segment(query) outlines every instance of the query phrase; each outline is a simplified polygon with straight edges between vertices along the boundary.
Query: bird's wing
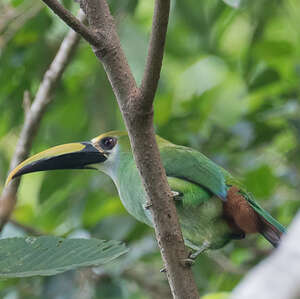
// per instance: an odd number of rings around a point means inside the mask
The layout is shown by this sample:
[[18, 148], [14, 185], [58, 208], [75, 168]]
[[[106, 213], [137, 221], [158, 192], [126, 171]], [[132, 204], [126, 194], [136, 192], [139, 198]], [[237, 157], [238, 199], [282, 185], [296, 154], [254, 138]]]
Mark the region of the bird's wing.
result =
[[283, 232], [285, 232], [285, 228], [276, 220], [253, 199], [253, 197], [238, 180], [233, 177], [225, 170], [199, 152], [190, 148], [169, 144], [164, 144], [160, 147], [160, 151], [164, 167], [165, 167], [167, 176], [180, 178], [197, 184], [216, 195], [224, 201], [226, 201], [227, 191], [231, 186], [237, 187], [240, 193], [258, 215], [262, 223], [261, 228], [261, 232], [275, 247], [278, 243]]
[[160, 147], [160, 151], [163, 163], [167, 176], [180, 178], [194, 183], [201, 186], [225, 201], [227, 195], [225, 178], [219, 167], [205, 156], [199, 152], [190, 148], [174, 145], [167, 145]]

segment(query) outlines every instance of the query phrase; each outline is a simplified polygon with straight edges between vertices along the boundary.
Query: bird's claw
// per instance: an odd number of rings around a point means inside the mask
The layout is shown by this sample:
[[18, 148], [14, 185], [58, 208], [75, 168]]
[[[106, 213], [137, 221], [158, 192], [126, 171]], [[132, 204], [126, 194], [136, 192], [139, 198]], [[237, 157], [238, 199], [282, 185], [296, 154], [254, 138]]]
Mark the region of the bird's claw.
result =
[[195, 262], [195, 259], [194, 259], [189, 256], [189, 257], [183, 260], [184, 264], [187, 266], [193, 266]]
[[198, 257], [200, 255], [210, 247], [210, 243], [206, 241], [205, 241], [199, 249], [192, 253], [191, 251], [188, 257], [188, 260], [192, 260], [194, 263], [195, 261]]
[[[182, 260], [183, 264], [190, 267], [194, 265], [195, 261], [195, 257], [194, 259], [193, 254], [190, 254], [188, 257], [188, 258]], [[166, 273], [167, 269], [166, 271], [166, 267], [164, 267], [160, 269], [161, 274], [162, 273]]]
[[[183, 264], [190, 267], [194, 265], [195, 263], [196, 258], [198, 257], [199, 253], [197, 255], [197, 252], [193, 254], [194, 253], [190, 252], [187, 258], [182, 260]], [[161, 274], [166, 272], [166, 267], [164, 267], [160, 269]]]
[[152, 203], [148, 202], [147, 203], [143, 205], [144, 209], [148, 210], [149, 209], [152, 207]]
[[199, 253], [197, 252], [193, 253], [192, 255], [192, 252], [189, 256], [189, 259], [193, 260], [194, 262], [199, 255]]

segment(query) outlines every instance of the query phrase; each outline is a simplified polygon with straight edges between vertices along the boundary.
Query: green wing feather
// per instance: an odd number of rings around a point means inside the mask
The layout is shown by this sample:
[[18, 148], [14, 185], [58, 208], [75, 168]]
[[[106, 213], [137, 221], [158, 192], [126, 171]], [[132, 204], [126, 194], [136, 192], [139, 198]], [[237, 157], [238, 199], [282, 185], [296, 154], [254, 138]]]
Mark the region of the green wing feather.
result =
[[227, 192], [224, 175], [223, 175], [218, 166], [198, 151], [186, 147], [174, 145], [170, 143], [160, 144], [160, 153], [167, 176], [181, 178], [194, 183], [203, 187], [219, 197], [223, 200], [226, 200]]
[[160, 152], [167, 176], [181, 178], [199, 185], [205, 188], [225, 201], [227, 194], [227, 190], [229, 186], [235, 186], [239, 188], [243, 196], [254, 210], [267, 222], [276, 228], [279, 232], [284, 233], [286, 229], [276, 220], [254, 200], [252, 195], [248, 192], [241, 182], [234, 178], [231, 174], [199, 152], [190, 148], [181, 146], [175, 145], [159, 137], [158, 138], [158, 143], [160, 148]]

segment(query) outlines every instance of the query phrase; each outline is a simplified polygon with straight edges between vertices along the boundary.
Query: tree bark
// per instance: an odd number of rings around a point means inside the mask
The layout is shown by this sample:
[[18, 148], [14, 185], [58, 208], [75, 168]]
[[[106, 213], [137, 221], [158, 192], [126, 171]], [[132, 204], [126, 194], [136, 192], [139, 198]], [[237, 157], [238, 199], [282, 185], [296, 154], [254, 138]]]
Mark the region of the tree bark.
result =
[[43, 0], [59, 17], [80, 34], [92, 45], [95, 54], [103, 65], [116, 97], [127, 128], [135, 160], [141, 176], [149, 201], [149, 206], [153, 215], [156, 235], [165, 266], [170, 287], [174, 298], [199, 298], [197, 289], [191, 269], [184, 261], [188, 256], [184, 243], [175, 207], [167, 181], [166, 174], [161, 162], [159, 151], [157, 146], [153, 124], [153, 102], [158, 83], [162, 62], [170, 5], [170, 0], [156, 0], [152, 31], [149, 47], [147, 62], [141, 88], [138, 88], [120, 43], [113, 17], [111, 16], [107, 2], [103, 0], [81, 0], [80, 5], [87, 15], [89, 26], [88, 31], [76, 22], [70, 14], [55, 0]]

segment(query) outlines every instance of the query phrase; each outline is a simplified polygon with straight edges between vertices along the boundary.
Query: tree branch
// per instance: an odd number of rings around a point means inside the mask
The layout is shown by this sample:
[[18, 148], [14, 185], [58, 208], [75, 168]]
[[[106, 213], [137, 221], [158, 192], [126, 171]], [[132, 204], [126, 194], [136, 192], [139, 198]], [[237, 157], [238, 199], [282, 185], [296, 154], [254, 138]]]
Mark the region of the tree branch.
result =
[[56, 0], [42, 0], [47, 6], [51, 8], [53, 12], [57, 15], [70, 27], [76, 32], [81, 35], [84, 39], [92, 45], [101, 47], [102, 45], [102, 41], [98, 39], [98, 37], [95, 33], [90, 30], [68, 10]]
[[299, 212], [293, 221], [286, 235], [284, 235], [281, 243], [278, 249], [275, 250], [273, 254], [264, 260], [257, 266], [247, 274], [247, 275], [232, 293], [232, 299], [237, 299], [241, 298], [246, 299], [254, 298], [259, 299], [291, 299], [300, 298], [299, 272], [300, 266], [300, 253], [299, 248], [300, 244], [299, 240], [300, 230], [300, 214]]
[[145, 110], [152, 109], [151, 108], [157, 88], [161, 70], [165, 43], [168, 24], [169, 15], [170, 7], [170, 1], [155, 1], [154, 15], [153, 18], [151, 38], [150, 39], [146, 64], [142, 81], [140, 89], [141, 89], [142, 99], [141, 104]]
[[[64, 39], [56, 55], [49, 68], [46, 72], [37, 92], [33, 102], [29, 109], [25, 108], [25, 119], [14, 154], [10, 164], [10, 171], [13, 169], [26, 158], [29, 154], [32, 144], [34, 138], [40, 125], [41, 120], [45, 112], [47, 107], [51, 101], [51, 93], [56, 84], [58, 83], [71, 58], [73, 53], [77, 46], [80, 36], [71, 29]], [[0, 232], [9, 218], [13, 210], [16, 203], [16, 196], [20, 181], [21, 179], [17, 178], [4, 188], [3, 192], [0, 198]], [[84, 20], [85, 16], [83, 12], [79, 12], [79, 19]], [[27, 95], [26, 91], [24, 94], [24, 101], [28, 102], [26, 99]]]
[[[184, 243], [175, 207], [167, 181], [165, 171], [162, 165], [153, 127], [153, 101], [159, 77], [163, 54], [170, 4], [170, 0], [156, 0], [152, 34], [146, 68], [141, 91], [137, 86], [120, 43], [115, 24], [105, 0], [80, 0], [80, 6], [86, 13], [92, 32], [98, 36], [98, 40], [103, 42], [97, 44], [94, 39], [89, 41], [93, 48], [95, 54], [102, 63], [112, 86], [125, 122], [129, 135], [135, 160], [148, 196], [153, 216], [156, 236], [165, 265], [170, 286], [174, 298], [199, 298], [197, 288], [191, 270], [183, 261], [188, 255]], [[62, 19], [75, 30], [79, 31], [64, 13], [60, 10], [56, 12]], [[52, 4], [58, 1], [42, 0], [46, 3], [51, 2], [51, 9], [58, 7]]]

